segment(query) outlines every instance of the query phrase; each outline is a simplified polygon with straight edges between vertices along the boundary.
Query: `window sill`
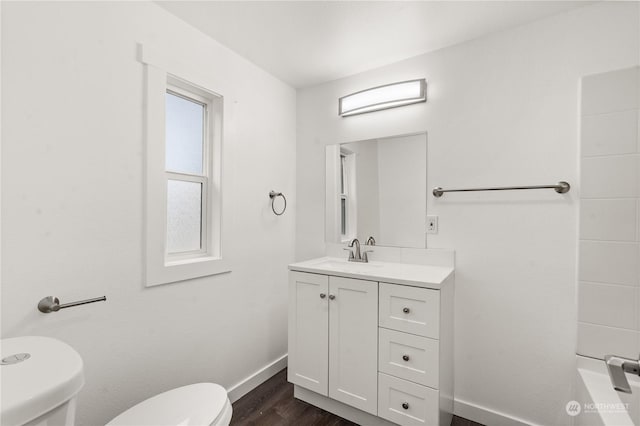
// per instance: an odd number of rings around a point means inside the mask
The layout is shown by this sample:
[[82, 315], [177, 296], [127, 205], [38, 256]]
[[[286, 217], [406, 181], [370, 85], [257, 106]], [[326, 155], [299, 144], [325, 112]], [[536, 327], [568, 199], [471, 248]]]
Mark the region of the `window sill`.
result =
[[219, 257], [207, 256], [199, 256], [195, 257], [177, 258], [170, 260], [165, 260], [165, 267], [169, 267], [181, 265], [186, 264], [193, 264], [202, 262], [221, 261], [223, 260]]
[[223, 274], [231, 272], [230, 262], [221, 258], [209, 257], [196, 257], [198, 258], [183, 259], [167, 262], [161, 267], [147, 269], [147, 274], [145, 284], [148, 287], [185, 281], [196, 278]]

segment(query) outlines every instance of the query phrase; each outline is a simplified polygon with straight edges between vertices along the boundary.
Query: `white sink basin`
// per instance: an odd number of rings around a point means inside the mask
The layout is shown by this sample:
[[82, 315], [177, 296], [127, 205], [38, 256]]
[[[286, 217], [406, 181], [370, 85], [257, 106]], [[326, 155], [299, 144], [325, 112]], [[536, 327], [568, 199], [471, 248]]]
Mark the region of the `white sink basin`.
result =
[[362, 273], [370, 272], [383, 267], [379, 262], [350, 262], [350, 261], [333, 258], [320, 258], [317, 263], [314, 264], [315, 267], [328, 270]]
[[345, 259], [330, 257], [323, 257], [289, 265], [290, 270], [295, 271], [306, 272], [376, 281], [409, 285], [428, 288], [439, 289], [444, 282], [453, 272], [453, 268], [446, 267], [388, 262], [372, 261], [367, 263], [359, 262], [350, 262]]

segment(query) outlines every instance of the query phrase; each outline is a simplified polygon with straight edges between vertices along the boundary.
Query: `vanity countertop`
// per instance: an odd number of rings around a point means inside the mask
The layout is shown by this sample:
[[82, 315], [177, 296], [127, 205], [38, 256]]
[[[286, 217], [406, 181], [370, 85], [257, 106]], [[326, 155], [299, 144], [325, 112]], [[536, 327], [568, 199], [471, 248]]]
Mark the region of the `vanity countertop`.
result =
[[289, 265], [289, 270], [368, 280], [435, 289], [440, 289], [449, 276], [453, 275], [454, 269], [449, 267], [376, 261], [369, 261], [368, 263], [350, 262], [345, 259], [330, 257], [322, 257], [292, 264]]

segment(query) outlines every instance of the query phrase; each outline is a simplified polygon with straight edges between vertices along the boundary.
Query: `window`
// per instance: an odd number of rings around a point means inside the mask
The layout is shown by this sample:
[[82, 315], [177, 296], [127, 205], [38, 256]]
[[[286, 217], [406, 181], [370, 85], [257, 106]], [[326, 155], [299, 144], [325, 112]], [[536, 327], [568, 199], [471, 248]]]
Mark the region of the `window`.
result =
[[227, 237], [222, 227], [223, 217], [227, 215], [223, 208], [222, 163], [222, 116], [223, 98], [210, 89], [210, 83], [187, 71], [193, 67], [183, 66], [174, 74], [164, 67], [169, 61], [159, 59], [157, 53], [151, 54], [143, 46], [141, 60], [146, 66], [146, 195], [145, 199], [146, 239], [146, 254], [145, 285], [152, 286], [226, 272], [230, 270], [222, 254], [222, 248]]
[[348, 237], [348, 215], [347, 211], [348, 199], [348, 194], [346, 178], [347, 173], [346, 166], [346, 154], [341, 151], [340, 158], [340, 195], [339, 193], [340, 201], [340, 221], [341, 237], [343, 240]]
[[210, 99], [169, 84], [166, 91], [165, 114], [165, 168], [167, 183], [166, 255], [168, 261], [183, 258], [203, 256], [213, 241], [209, 241], [207, 230], [210, 220], [209, 215], [216, 206], [209, 207], [208, 198], [210, 184], [208, 174], [211, 168], [209, 160], [211, 148], [209, 130], [210, 114], [213, 107]]
[[355, 197], [356, 187], [355, 164], [355, 154], [344, 147], [340, 151], [339, 178], [339, 196], [340, 222], [340, 237], [343, 242], [348, 241], [355, 237], [356, 233], [356, 214]]

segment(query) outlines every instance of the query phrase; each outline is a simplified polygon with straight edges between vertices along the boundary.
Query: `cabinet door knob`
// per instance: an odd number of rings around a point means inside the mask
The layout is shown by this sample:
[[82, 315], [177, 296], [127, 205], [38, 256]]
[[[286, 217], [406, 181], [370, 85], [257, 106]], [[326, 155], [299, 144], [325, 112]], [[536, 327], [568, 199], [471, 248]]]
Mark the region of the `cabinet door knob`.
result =
[[335, 299], [335, 295], [331, 294], [330, 293], [329, 298], [330, 300], [334, 300]]
[[402, 408], [406, 410], [409, 408], [409, 404], [406, 402], [405, 401], [402, 405]]
[[402, 358], [404, 361], [409, 361], [410, 357], [407, 355], [403, 355]]
[[320, 298], [322, 299], [326, 298], [326, 294], [324, 293], [320, 293]]
[[408, 307], [404, 307], [403, 310], [404, 313], [406, 314], [410, 313], [410, 309]]

